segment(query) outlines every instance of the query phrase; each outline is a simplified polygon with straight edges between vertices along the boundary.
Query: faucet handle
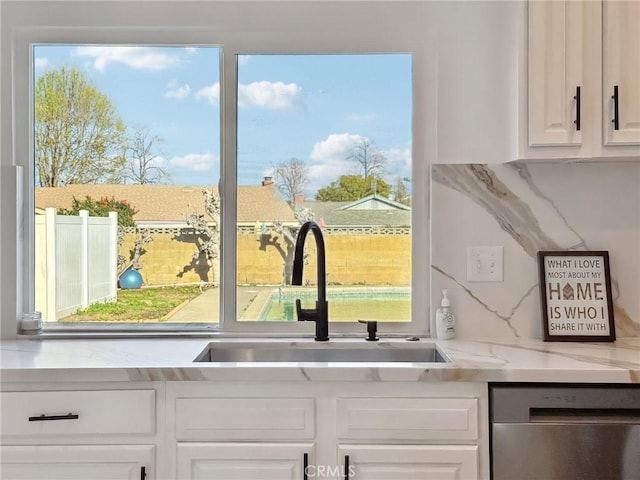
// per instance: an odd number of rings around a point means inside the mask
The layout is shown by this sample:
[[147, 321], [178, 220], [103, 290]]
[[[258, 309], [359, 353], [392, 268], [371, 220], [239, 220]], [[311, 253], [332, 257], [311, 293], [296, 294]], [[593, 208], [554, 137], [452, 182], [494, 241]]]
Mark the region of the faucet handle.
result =
[[373, 320], [358, 320], [359, 323], [366, 324], [367, 326], [368, 337], [365, 339], [368, 341], [377, 341], [380, 339], [376, 336], [377, 330], [377, 321]]
[[303, 309], [301, 306], [301, 300], [296, 298], [296, 310], [298, 321], [315, 321], [317, 312], [315, 309]]

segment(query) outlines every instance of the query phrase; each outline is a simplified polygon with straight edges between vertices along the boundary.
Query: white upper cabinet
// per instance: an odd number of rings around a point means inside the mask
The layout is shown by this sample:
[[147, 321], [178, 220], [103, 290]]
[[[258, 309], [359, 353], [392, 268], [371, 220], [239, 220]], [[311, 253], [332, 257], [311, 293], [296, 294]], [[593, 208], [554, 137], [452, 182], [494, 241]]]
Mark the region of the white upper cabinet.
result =
[[530, 1], [528, 5], [527, 138], [522, 157], [528, 158], [638, 157], [640, 153], [640, 25], [640, 2], [606, 0], [602, 2], [560, 0], [556, 1]]
[[604, 137], [606, 145], [621, 144], [640, 144], [640, 2], [634, 1], [608, 1], [603, 4], [603, 84]]
[[566, 2], [531, 2], [529, 9], [529, 140], [530, 146], [549, 145], [582, 145], [581, 114], [581, 94], [583, 90], [585, 78], [585, 65], [583, 59], [585, 29], [584, 24], [584, 7], [582, 2]]

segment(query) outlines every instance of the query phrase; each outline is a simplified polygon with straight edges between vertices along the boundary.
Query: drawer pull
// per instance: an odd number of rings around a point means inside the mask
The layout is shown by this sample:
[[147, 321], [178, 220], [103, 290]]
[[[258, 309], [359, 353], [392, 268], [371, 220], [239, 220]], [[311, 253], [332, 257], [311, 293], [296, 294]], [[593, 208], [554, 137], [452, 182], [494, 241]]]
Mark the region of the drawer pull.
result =
[[80, 415], [70, 413], [66, 415], [48, 415], [42, 414], [39, 416], [34, 416], [28, 417], [28, 421], [38, 421], [61, 420], [71, 420], [78, 419]]
[[345, 455], [344, 460], [344, 480], [349, 480], [349, 471], [350, 467], [349, 462], [349, 455]]
[[581, 87], [577, 85], [576, 89], [576, 93], [574, 97], [573, 97], [576, 101], [576, 119], [574, 123], [576, 127], [576, 131], [580, 131], [581, 129]]
[[614, 85], [614, 92], [611, 98], [613, 101], [613, 107], [614, 119], [613, 117], [612, 122], [614, 125], [614, 130], [619, 130], [619, 100], [618, 85]]
[[308, 453], [304, 453], [303, 456], [303, 480], [308, 480], [308, 457]]

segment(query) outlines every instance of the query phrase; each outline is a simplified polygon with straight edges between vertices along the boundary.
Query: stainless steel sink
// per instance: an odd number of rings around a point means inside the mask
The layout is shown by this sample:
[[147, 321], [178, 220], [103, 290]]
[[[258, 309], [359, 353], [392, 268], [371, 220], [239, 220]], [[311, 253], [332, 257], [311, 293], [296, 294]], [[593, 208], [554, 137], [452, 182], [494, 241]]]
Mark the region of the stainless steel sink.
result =
[[400, 362], [423, 363], [445, 363], [450, 361], [433, 343], [427, 342], [404, 343], [400, 342], [382, 342], [370, 343], [363, 341], [357, 342], [348, 342], [311, 343], [295, 342], [212, 342], [196, 357], [195, 362], [317, 362], [325, 363], [346, 362]]

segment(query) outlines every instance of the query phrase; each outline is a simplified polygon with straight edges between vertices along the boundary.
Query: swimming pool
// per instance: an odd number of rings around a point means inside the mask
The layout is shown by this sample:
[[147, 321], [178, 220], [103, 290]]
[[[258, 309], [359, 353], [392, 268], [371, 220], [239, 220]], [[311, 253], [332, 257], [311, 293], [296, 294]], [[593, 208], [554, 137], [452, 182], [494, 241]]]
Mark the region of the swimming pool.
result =
[[[411, 293], [409, 287], [329, 287], [327, 291], [327, 299], [329, 303], [329, 321], [353, 321], [359, 319], [389, 321], [410, 321], [411, 309]], [[300, 297], [303, 308], [315, 308], [315, 303], [317, 292], [315, 288], [277, 288], [272, 291], [259, 314], [258, 321], [296, 321], [295, 306], [295, 300]]]

